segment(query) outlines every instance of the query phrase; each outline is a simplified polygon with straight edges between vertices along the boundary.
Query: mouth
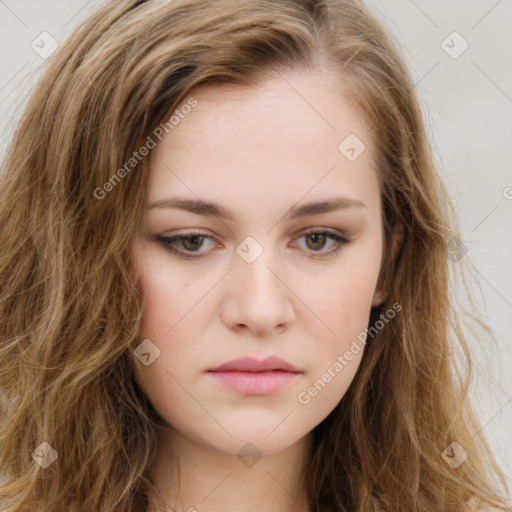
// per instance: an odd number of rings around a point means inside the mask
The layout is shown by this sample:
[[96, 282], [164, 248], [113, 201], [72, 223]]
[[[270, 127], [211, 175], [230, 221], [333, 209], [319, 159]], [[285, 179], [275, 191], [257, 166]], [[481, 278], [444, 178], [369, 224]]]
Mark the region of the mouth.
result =
[[209, 371], [208, 375], [224, 386], [244, 395], [257, 396], [272, 394], [282, 388], [289, 383], [299, 378], [301, 374], [282, 370], [274, 370], [270, 371], [257, 372], [241, 371], [227, 371], [215, 372]]
[[225, 387], [244, 395], [251, 396], [261, 396], [271, 394], [281, 389], [288, 384], [296, 380], [302, 375], [301, 371], [290, 363], [280, 358], [274, 357], [270, 357], [262, 361], [252, 358], [243, 358], [230, 361], [207, 371], [207, 375]]

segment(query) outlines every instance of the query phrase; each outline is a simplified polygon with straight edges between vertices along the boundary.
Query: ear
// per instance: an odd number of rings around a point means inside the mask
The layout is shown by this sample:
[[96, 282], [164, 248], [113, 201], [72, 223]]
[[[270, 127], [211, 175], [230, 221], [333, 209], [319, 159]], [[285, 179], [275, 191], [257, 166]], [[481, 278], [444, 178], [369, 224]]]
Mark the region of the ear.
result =
[[[398, 254], [402, 246], [403, 242], [403, 227], [400, 223], [395, 229], [393, 233], [392, 252], [392, 265], [394, 266], [395, 261]], [[387, 291], [382, 289], [379, 279], [379, 282], [377, 286], [373, 297], [371, 306], [376, 307], [382, 304], [386, 300], [387, 296]]]

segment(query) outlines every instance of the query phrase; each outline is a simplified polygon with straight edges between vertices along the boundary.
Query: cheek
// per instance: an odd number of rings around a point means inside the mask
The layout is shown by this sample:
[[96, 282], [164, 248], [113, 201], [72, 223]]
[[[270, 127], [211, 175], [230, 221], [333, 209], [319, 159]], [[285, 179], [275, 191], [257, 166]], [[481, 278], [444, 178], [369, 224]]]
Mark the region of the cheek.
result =
[[[297, 394], [296, 398], [302, 413], [311, 415], [320, 421], [329, 415], [346, 393], [353, 380], [362, 359], [363, 347], [355, 344], [351, 347], [347, 346], [347, 350], [341, 350], [331, 354], [325, 361], [319, 361], [315, 371], [311, 374], [310, 379], [306, 381]], [[346, 354], [350, 354], [348, 360]]]
[[177, 266], [169, 265], [165, 252], [161, 255], [159, 251], [148, 251], [144, 262], [139, 264], [141, 279], [141, 293], [144, 299], [144, 310], [142, 326], [142, 333], [149, 337], [150, 334], [165, 339], [171, 330], [175, 331], [191, 309], [201, 307], [198, 303], [202, 286], [196, 280], [196, 285], [190, 286], [192, 278], [179, 271]]
[[[328, 414], [344, 395], [352, 382], [363, 355], [372, 299], [378, 278], [380, 261], [379, 244], [350, 259], [350, 264], [340, 266], [336, 272], [331, 272], [318, 281], [318, 287], [302, 288], [304, 303], [310, 306], [318, 318], [311, 321], [310, 334], [312, 345], [311, 371], [306, 383], [301, 389], [302, 394], [297, 397], [299, 403], [320, 414]], [[315, 322], [316, 329], [312, 329]]]
[[316, 323], [317, 329], [310, 329], [311, 344], [308, 348], [311, 354], [309, 372], [297, 395], [297, 401], [303, 412], [318, 418], [324, 418], [333, 410], [346, 393], [360, 365], [365, 347], [365, 334], [371, 308], [371, 287], [361, 287], [355, 277], [351, 276], [350, 280], [346, 279], [336, 287], [333, 285], [323, 299], [317, 298], [317, 304], [323, 304], [318, 314], [324, 326]]
[[157, 358], [149, 366], [139, 365], [146, 379], [152, 381], [159, 388], [159, 380], [169, 381], [169, 377], [164, 370], [168, 370], [174, 375], [179, 376], [185, 369], [189, 369], [201, 359], [195, 359], [196, 341], [200, 339], [201, 304], [199, 302], [199, 294], [180, 277], [167, 272], [160, 277], [153, 273], [150, 277], [146, 277], [143, 288], [144, 300], [144, 309], [139, 337], [141, 341], [147, 339], [154, 343], [160, 352]]
[[179, 282], [178, 278], [166, 276], [165, 279], [149, 280], [145, 282], [144, 309], [141, 330], [140, 341], [148, 339], [157, 347], [159, 354], [150, 365], [144, 365], [137, 358], [135, 362], [137, 369], [136, 378], [155, 409], [166, 422], [174, 425], [179, 424], [179, 415], [184, 415], [190, 421], [201, 420], [200, 412], [193, 405], [187, 392], [191, 370], [200, 372], [202, 360], [199, 346], [197, 342], [200, 338], [201, 327], [197, 321], [201, 316], [197, 316], [198, 304], [190, 311], [197, 300], [192, 300], [186, 295], [191, 291], [187, 284]]
[[[150, 340], [151, 363], [146, 365], [135, 357], [136, 378], [154, 405], [165, 406], [165, 398], [173, 387], [177, 385], [167, 371], [174, 375], [181, 369], [189, 368], [194, 355], [190, 353], [191, 338], [195, 338], [194, 328], [198, 328], [197, 323], [190, 323], [187, 315], [199, 299], [196, 287], [189, 285], [190, 279], [165, 262], [165, 254], [139, 247], [136, 253], [136, 269], [139, 276], [144, 305], [139, 341], [149, 343], [145, 340]], [[197, 304], [194, 309], [199, 308], [201, 304]]]
[[299, 293], [305, 305], [313, 311], [324, 324], [323, 336], [343, 337], [347, 334], [353, 334], [353, 328], [366, 328], [379, 273], [380, 258], [377, 246], [373, 254], [363, 253], [347, 256], [346, 261], [334, 268], [315, 278], [314, 282], [305, 280], [300, 288]]
[[311, 290], [305, 296], [310, 304], [312, 309], [317, 311], [322, 312], [322, 317], [334, 324], [340, 324], [345, 325], [347, 320], [355, 316], [360, 318], [360, 314], [369, 310], [374, 292], [376, 276], [373, 272], [349, 272], [342, 271], [331, 276], [320, 286], [316, 290]]

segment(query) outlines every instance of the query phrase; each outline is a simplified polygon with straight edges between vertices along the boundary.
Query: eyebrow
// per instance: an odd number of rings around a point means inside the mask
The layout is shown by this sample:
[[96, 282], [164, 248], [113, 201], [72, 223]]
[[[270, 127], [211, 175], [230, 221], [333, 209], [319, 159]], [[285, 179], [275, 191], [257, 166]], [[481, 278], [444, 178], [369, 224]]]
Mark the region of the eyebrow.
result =
[[[148, 209], [159, 208], [176, 208], [200, 215], [214, 217], [232, 221], [235, 219], [234, 214], [224, 207], [216, 203], [197, 199], [190, 199], [182, 197], [168, 197], [153, 202], [148, 205]], [[340, 210], [352, 208], [368, 208], [361, 200], [338, 196], [319, 201], [309, 202], [294, 206], [285, 214], [284, 218], [291, 220], [308, 216]]]

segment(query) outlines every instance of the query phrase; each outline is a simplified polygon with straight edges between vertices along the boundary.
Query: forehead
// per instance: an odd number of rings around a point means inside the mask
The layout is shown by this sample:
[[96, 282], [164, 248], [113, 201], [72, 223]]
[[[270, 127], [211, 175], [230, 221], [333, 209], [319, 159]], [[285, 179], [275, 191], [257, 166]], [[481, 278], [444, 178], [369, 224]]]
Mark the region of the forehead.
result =
[[159, 142], [153, 153], [149, 186], [149, 203], [158, 200], [170, 193], [210, 199], [220, 203], [230, 203], [234, 208], [248, 206], [257, 207], [263, 200], [267, 205], [296, 202], [306, 194], [309, 200], [339, 192], [354, 196], [366, 202], [378, 202], [378, 183], [374, 165], [374, 146], [369, 128], [363, 117], [347, 100], [340, 85], [320, 74], [301, 72], [289, 72], [272, 76], [257, 85], [243, 86], [228, 84], [201, 86], [190, 95], [198, 102]]

